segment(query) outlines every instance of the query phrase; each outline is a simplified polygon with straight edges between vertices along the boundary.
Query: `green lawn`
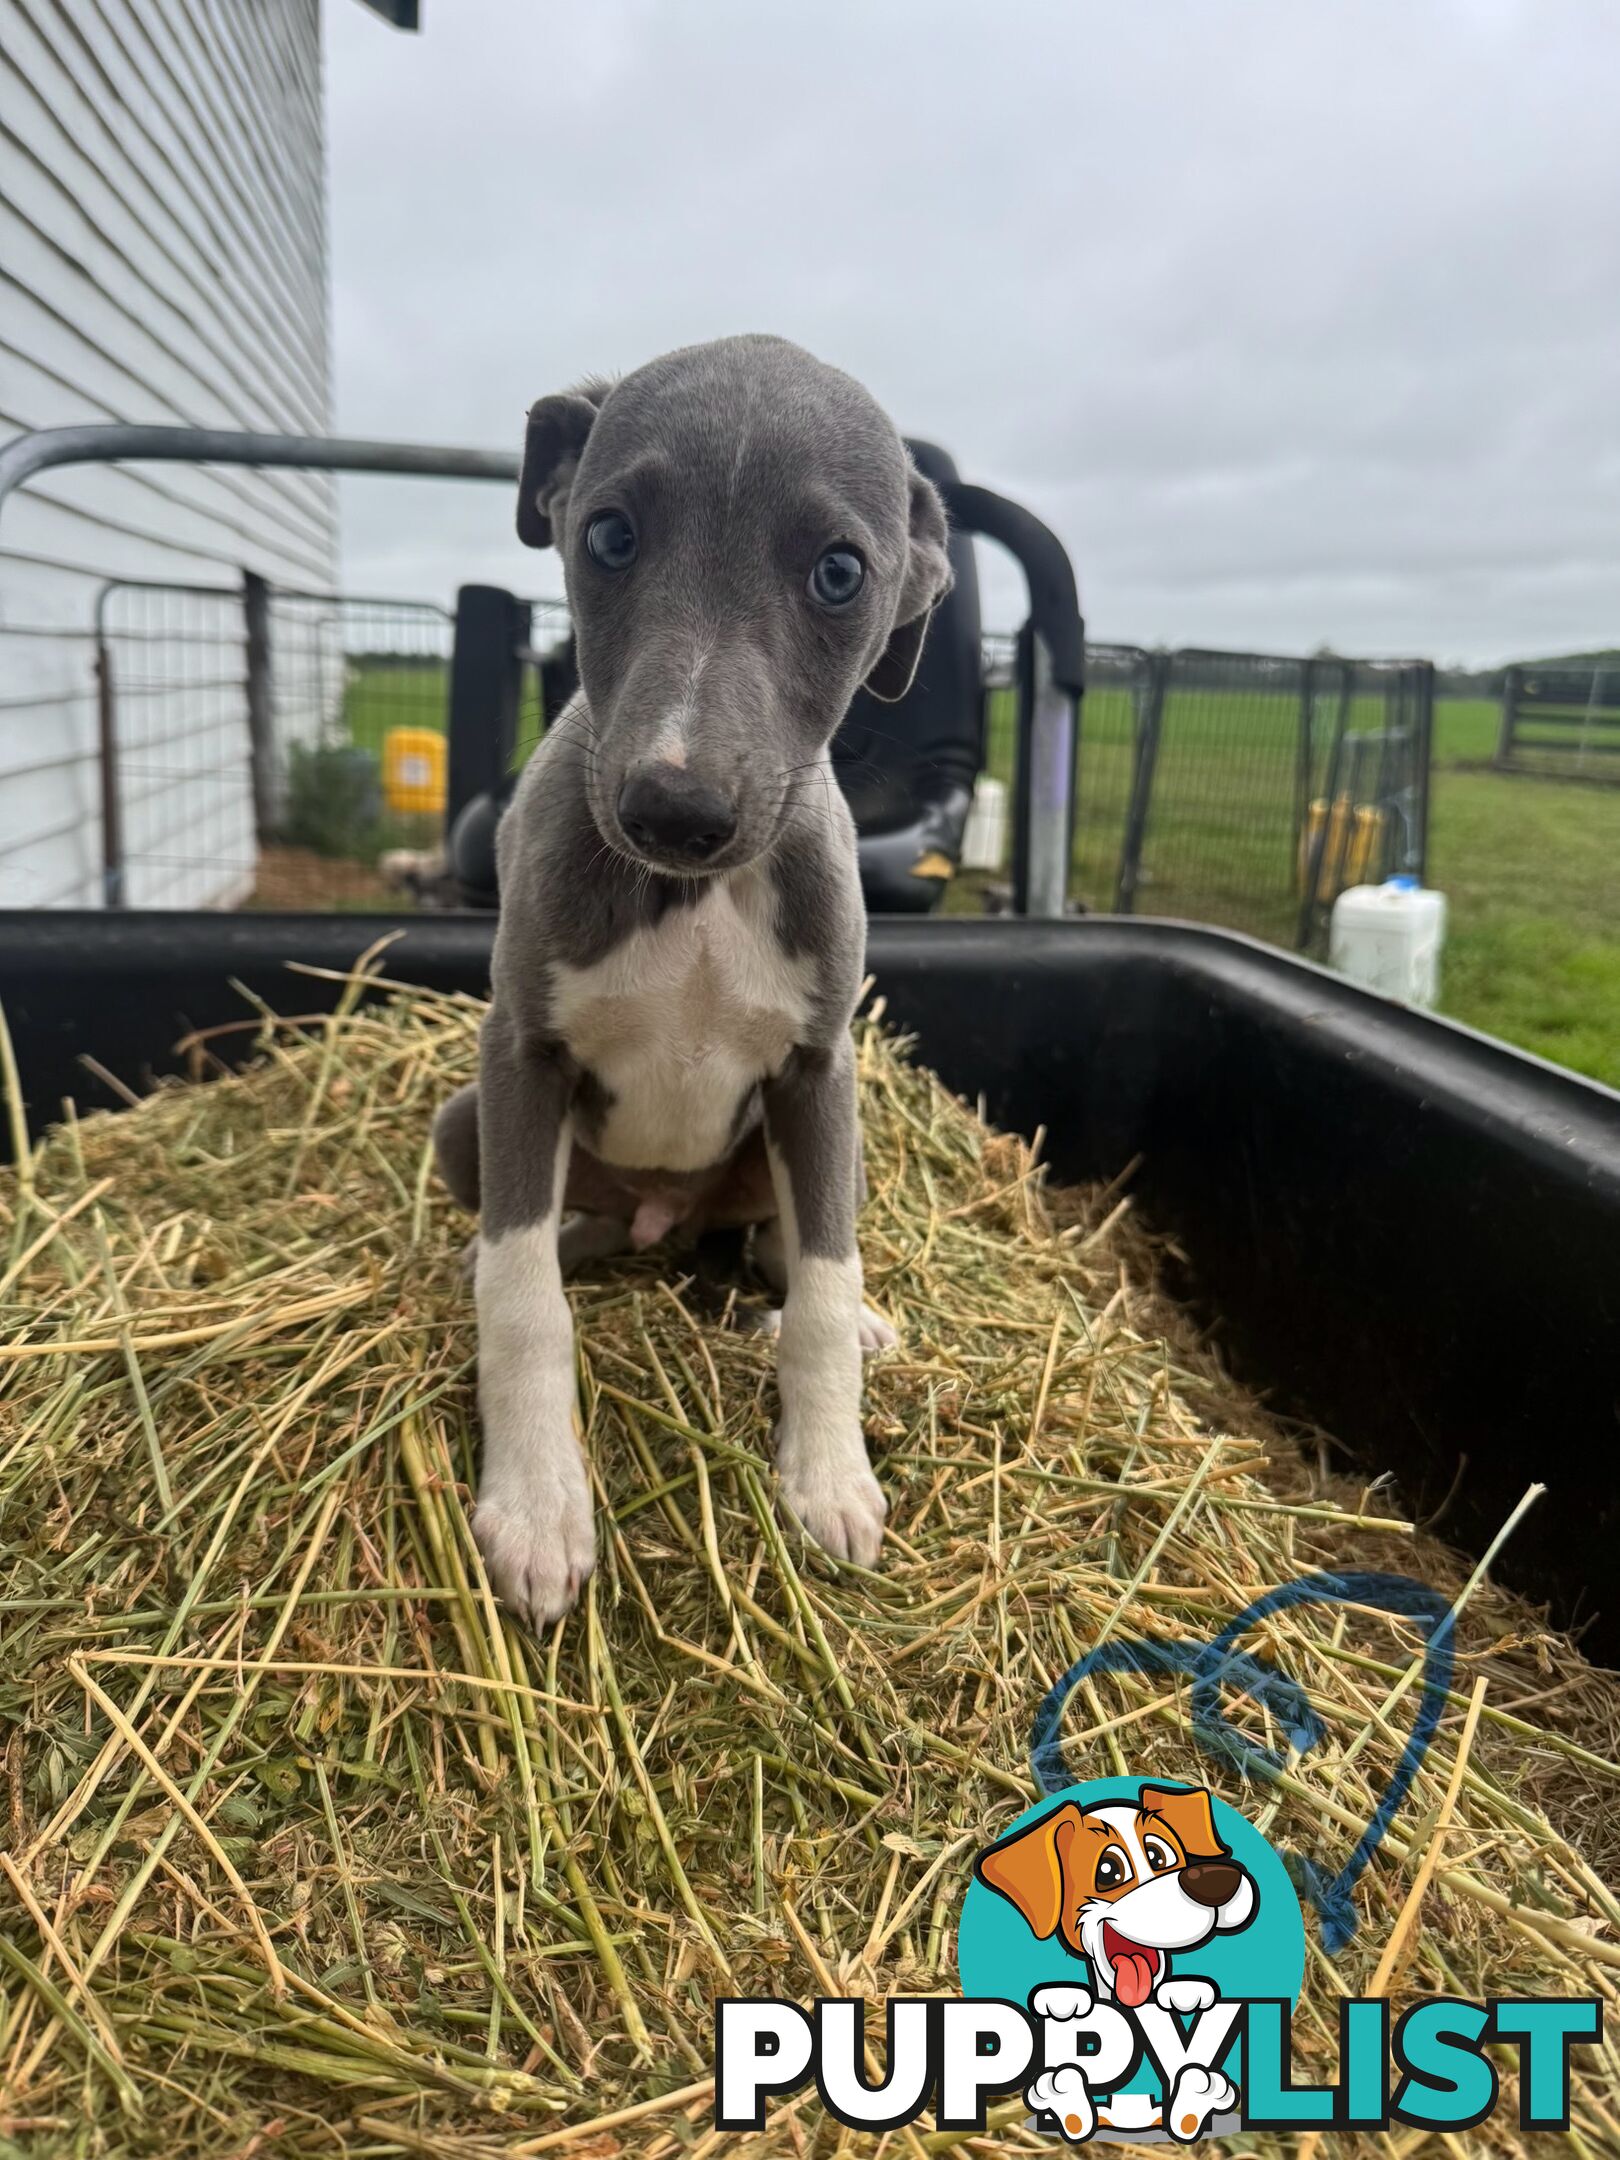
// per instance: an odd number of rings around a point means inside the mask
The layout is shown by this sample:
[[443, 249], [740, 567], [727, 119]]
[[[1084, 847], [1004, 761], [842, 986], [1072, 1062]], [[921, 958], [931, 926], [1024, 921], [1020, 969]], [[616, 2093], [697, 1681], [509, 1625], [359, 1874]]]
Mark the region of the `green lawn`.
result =
[[415, 727], [444, 732], [448, 716], [449, 665], [441, 661], [392, 661], [368, 656], [351, 664], [345, 688], [344, 720], [351, 743], [380, 758], [385, 734], [396, 727]]
[[[1450, 903], [1442, 1008], [1457, 1019], [1620, 1087], [1620, 789], [1486, 771], [1496, 740], [1497, 708], [1488, 702], [1442, 700], [1437, 707], [1428, 875]], [[1296, 925], [1293, 855], [1297, 707], [1294, 697], [1178, 689], [1168, 701], [1137, 911], [1228, 925], [1291, 947]], [[1077, 890], [1090, 908], [1110, 907], [1130, 785], [1132, 713], [1128, 691], [1099, 685], [1085, 701], [1075, 861]], [[352, 741], [378, 753], [387, 728], [406, 725], [444, 727], [448, 669], [368, 660], [351, 677], [344, 708]], [[1012, 700], [1004, 693], [993, 701], [986, 766], [1005, 779], [1012, 767]], [[968, 911], [980, 905], [974, 881], [963, 879], [948, 904]], [[520, 757], [537, 732], [538, 712], [524, 711]], [[1320, 756], [1312, 780], [1313, 792], [1324, 786]], [[1351, 720], [1377, 721], [1371, 706]]]
[[[384, 736], [393, 728], [416, 727], [443, 733], [448, 724], [450, 671], [448, 662], [438, 660], [396, 661], [367, 656], [352, 664], [345, 690], [344, 717], [350, 741], [380, 757]], [[541, 720], [538, 691], [533, 670], [525, 670], [517, 730], [516, 761], [521, 763], [538, 740]]]
[[[1298, 702], [1296, 693], [1176, 687], [1167, 698], [1135, 901], [1136, 912], [1217, 924], [1293, 947], [1297, 930], [1296, 833]], [[1126, 689], [1100, 685], [1087, 693], [1080, 757], [1074, 876], [1078, 895], [1091, 910], [1112, 908], [1133, 767], [1133, 700]], [[992, 705], [987, 768], [1000, 777], [1010, 777], [1013, 760], [1011, 695], [1006, 693]], [[1318, 705], [1309, 794], [1325, 793], [1335, 701], [1325, 696]], [[1371, 697], [1354, 700], [1348, 719], [1352, 738], [1382, 726], [1383, 704]], [[1349, 767], [1340, 770], [1339, 788], [1349, 785]]]
[[1430, 878], [1449, 897], [1450, 925], [1445, 961], [1443, 1009], [1460, 1020], [1620, 1088], [1620, 788], [1468, 769], [1489, 756], [1495, 743], [1496, 708], [1489, 704], [1444, 700], [1437, 711], [1435, 775], [1431, 803]]
[[[1437, 707], [1430, 815], [1429, 878], [1449, 899], [1442, 1007], [1450, 1016], [1620, 1088], [1620, 789], [1485, 771], [1496, 742], [1498, 708], [1488, 701], [1441, 700]], [[1292, 947], [1297, 913], [1292, 896], [1294, 699], [1174, 692], [1167, 709], [1136, 911], [1220, 923]], [[1130, 780], [1131, 712], [1128, 692], [1104, 686], [1086, 696], [1075, 859], [1076, 890], [1093, 909], [1110, 907]], [[987, 765], [1004, 778], [1012, 767], [1012, 704], [1008, 694], [993, 704]], [[967, 911], [979, 905], [970, 881], [951, 901]]]

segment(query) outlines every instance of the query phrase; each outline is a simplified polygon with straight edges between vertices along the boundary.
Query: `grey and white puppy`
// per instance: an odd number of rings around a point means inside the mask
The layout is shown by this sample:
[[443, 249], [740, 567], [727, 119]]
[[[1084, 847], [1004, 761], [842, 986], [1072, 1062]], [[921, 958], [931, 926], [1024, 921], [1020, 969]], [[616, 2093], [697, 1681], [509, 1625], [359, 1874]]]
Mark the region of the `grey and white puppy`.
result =
[[850, 1023], [863, 971], [864, 922], [852, 822], [832, 774], [827, 746], [859, 685], [898, 698], [912, 681], [930, 612], [950, 585], [943, 506], [884, 413], [859, 384], [782, 339], [748, 335], [674, 352], [618, 380], [544, 398], [530, 411], [517, 519], [523, 541], [560, 550], [576, 632], [581, 689], [530, 760], [498, 832], [501, 912], [478, 1082], [443, 1106], [434, 1130], [441, 1171], [456, 1197], [481, 1213], [475, 1272], [484, 1457], [473, 1528], [498, 1592], [531, 1625], [565, 1613], [595, 1564], [592, 1495], [576, 1437], [573, 1332], [561, 1276], [577, 1260], [651, 1243], [669, 1229], [756, 1224], [756, 1261], [780, 1283], [778, 1468], [784, 1505], [828, 1552], [869, 1565], [878, 1557], [886, 1504], [867, 1460], [860, 1414], [860, 1352], [894, 1338], [864, 1306], [854, 1217], [863, 1186]]

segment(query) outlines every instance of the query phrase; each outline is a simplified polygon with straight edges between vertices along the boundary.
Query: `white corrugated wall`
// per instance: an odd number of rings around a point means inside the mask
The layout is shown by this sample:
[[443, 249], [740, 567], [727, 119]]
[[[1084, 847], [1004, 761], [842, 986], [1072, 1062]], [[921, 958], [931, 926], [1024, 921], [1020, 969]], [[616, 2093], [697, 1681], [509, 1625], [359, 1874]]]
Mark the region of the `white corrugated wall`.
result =
[[[87, 421], [161, 422], [320, 433], [329, 427], [328, 290], [319, 0], [0, 0], [0, 433]], [[88, 633], [98, 590], [113, 577], [237, 588], [246, 568], [286, 586], [327, 589], [336, 575], [333, 483], [317, 475], [149, 464], [49, 472], [9, 502], [0, 518], [0, 906], [98, 905], [102, 891], [94, 654]], [[253, 838], [237, 609], [221, 602], [190, 619], [191, 630], [216, 640], [187, 654], [174, 640], [119, 643], [120, 723], [135, 743], [161, 731], [161, 753], [132, 756], [123, 794], [132, 904], [191, 906], [230, 903], [251, 877]], [[129, 596], [112, 619], [150, 627], [152, 602]]]

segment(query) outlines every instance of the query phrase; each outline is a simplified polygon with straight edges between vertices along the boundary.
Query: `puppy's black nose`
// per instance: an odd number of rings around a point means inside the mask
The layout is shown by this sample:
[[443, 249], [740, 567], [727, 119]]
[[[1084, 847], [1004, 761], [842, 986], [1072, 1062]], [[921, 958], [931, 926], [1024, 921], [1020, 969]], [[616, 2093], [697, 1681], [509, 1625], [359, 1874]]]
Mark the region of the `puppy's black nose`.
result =
[[620, 826], [633, 847], [655, 855], [680, 857], [694, 864], [704, 863], [720, 852], [737, 831], [736, 810], [725, 797], [678, 766], [667, 764], [636, 772], [623, 783], [616, 804]]
[[1181, 1880], [1184, 1890], [1197, 1903], [1216, 1909], [1230, 1901], [1237, 1892], [1242, 1879], [1242, 1872], [1236, 1864], [1222, 1860], [1190, 1862], [1182, 1871]]

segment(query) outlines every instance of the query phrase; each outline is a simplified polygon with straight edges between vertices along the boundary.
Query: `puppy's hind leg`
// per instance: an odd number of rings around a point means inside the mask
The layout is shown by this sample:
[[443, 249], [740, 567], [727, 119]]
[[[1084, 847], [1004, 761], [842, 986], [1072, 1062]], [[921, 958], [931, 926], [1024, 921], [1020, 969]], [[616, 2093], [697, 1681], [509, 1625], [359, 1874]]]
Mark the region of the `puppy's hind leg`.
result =
[[[788, 1285], [786, 1237], [780, 1216], [757, 1227], [751, 1252], [754, 1266], [769, 1288], [779, 1297], [785, 1297]], [[891, 1323], [864, 1301], [860, 1310], [858, 1330], [862, 1355], [873, 1355], [895, 1346], [899, 1338]], [[780, 1308], [770, 1308], [759, 1316], [758, 1332], [774, 1336], [779, 1333], [782, 1316]]]
[[476, 1215], [480, 1207], [480, 1156], [478, 1114], [478, 1084], [470, 1082], [446, 1100], [433, 1119], [432, 1138], [438, 1170], [443, 1183], [461, 1206]]
[[615, 1257], [630, 1248], [630, 1224], [618, 1217], [577, 1211], [563, 1219], [558, 1235], [558, 1261], [561, 1274], [566, 1278], [591, 1261]]
[[[558, 1264], [560, 1275], [566, 1279], [593, 1260], [615, 1257], [627, 1249], [629, 1243], [628, 1226], [618, 1218], [575, 1213], [564, 1219], [558, 1231]], [[476, 1285], [479, 1238], [475, 1234], [464, 1248], [460, 1265], [464, 1282], [469, 1286]]]

